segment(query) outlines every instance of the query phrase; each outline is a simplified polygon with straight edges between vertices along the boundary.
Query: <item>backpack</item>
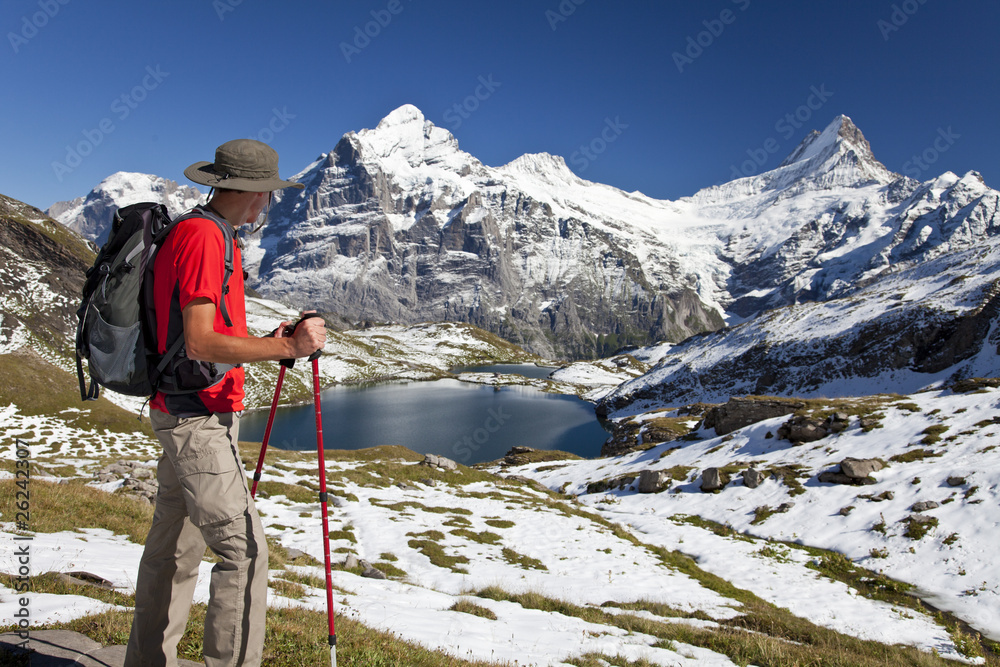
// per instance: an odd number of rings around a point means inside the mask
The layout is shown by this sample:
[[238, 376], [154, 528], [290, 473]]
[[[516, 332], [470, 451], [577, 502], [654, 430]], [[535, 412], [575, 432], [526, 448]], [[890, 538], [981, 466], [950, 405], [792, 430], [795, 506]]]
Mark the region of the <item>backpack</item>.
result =
[[[229, 224], [207, 211], [196, 208], [172, 221], [164, 205], [146, 202], [123, 207], [115, 212], [109, 237], [86, 275], [81, 306], [77, 312], [76, 361], [82, 401], [97, 400], [101, 386], [125, 395], [150, 397], [157, 391], [173, 394], [194, 393], [220, 382], [233, 365], [193, 361], [185, 356], [183, 331], [177, 330], [168, 335], [167, 348], [163, 355], [157, 354], [156, 317], [153, 302], [153, 269], [157, 252], [169, 233], [181, 221], [195, 216], [213, 220], [222, 232], [225, 246], [225, 261], [222, 296], [219, 300], [221, 313], [228, 327], [232, 324], [224, 299], [233, 270], [233, 231]], [[91, 382], [88, 391], [82, 362], [86, 358]]]

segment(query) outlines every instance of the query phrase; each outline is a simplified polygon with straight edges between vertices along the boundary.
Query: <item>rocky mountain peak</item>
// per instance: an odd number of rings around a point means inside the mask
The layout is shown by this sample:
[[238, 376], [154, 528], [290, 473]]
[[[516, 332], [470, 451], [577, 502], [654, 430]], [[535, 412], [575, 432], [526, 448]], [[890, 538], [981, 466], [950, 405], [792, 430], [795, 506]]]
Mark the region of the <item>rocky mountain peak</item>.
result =
[[414, 169], [423, 165], [440, 165], [461, 172], [465, 170], [461, 166], [475, 159], [460, 151], [457, 140], [448, 130], [438, 127], [424, 117], [423, 113], [415, 106], [407, 104], [396, 109], [383, 118], [375, 129], [363, 129], [355, 135], [367, 156], [382, 161], [390, 161], [399, 167], [401, 162]]
[[172, 180], [152, 175], [132, 172], [116, 172], [106, 178], [85, 196], [68, 201], [55, 203], [45, 213], [99, 246], [106, 240], [113, 213], [117, 208], [136, 203], [149, 201], [163, 203], [171, 214], [175, 216], [204, 201], [205, 194], [195, 187], [179, 184]]
[[841, 185], [861, 185], [873, 182], [885, 184], [899, 178], [875, 158], [869, 143], [861, 131], [848, 116], [840, 114], [821, 132], [813, 130], [779, 166], [777, 171], [798, 166], [807, 171], [802, 176], [818, 177], [825, 181], [832, 176]]
[[544, 153], [525, 154], [497, 169], [505, 174], [514, 175], [521, 174], [541, 178], [547, 181], [560, 181], [564, 183], [576, 182], [581, 180], [570, 170], [563, 157], [543, 152]]

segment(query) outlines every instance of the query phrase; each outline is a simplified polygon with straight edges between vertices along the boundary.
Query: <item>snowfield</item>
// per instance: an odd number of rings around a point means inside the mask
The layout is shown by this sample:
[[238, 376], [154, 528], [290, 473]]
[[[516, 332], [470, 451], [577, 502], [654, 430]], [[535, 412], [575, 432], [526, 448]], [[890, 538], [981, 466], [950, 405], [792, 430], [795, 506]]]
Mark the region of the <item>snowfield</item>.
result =
[[[606, 620], [627, 614], [712, 630], [745, 614], [744, 604], [709, 587], [702, 576], [681, 572], [663, 553], [678, 551], [694, 559], [699, 569], [809, 621], [854, 637], [915, 646], [946, 658], [976, 663], [958, 653], [953, 636], [933, 614], [873, 599], [815, 567], [823, 559], [805, 545], [843, 552], [853, 563], [915, 586], [914, 592], [934, 606], [954, 613], [988, 638], [1000, 639], [1000, 565], [990, 556], [1000, 523], [1000, 452], [995, 446], [1000, 389], [984, 387], [969, 393], [941, 391], [864, 400], [880, 426], [865, 431], [855, 415], [844, 432], [799, 447], [773, 436], [785, 418], [763, 421], [719, 438], [711, 430], [614, 458], [555, 461], [445, 473], [391, 448], [380, 461], [328, 458], [327, 476], [334, 498], [330, 527], [335, 563], [350, 553], [389, 570], [391, 579], [374, 580], [340, 568], [334, 572], [336, 612], [456, 657], [515, 661], [521, 665], [560, 665], [587, 652], [661, 664], [731, 665], [731, 658], [705, 649], [559, 613], [526, 608], [512, 598], [529, 593], [604, 612]], [[46, 469], [55, 464], [77, 470], [58, 478], [91, 477], [97, 461], [122, 456], [152, 464], [157, 448], [154, 442], [83, 432], [61, 426], [59, 416], [28, 419], [11, 406], [4, 410], [4, 458], [14, 460], [14, 435], [28, 447], [39, 484]], [[284, 546], [313, 556], [312, 564], [286, 566], [286, 572], [323, 577], [319, 505], [295, 493], [315, 481], [315, 460], [306, 453], [268, 453], [258, 505], [269, 534]], [[103, 529], [81, 526], [80, 531], [33, 535], [32, 573], [84, 571], [103, 577], [123, 591], [132, 590], [141, 548]], [[37, 593], [32, 596], [33, 624], [62, 621], [108, 608], [102, 601]], [[847, 457], [877, 457], [888, 463], [869, 487], [822, 484], [815, 477]], [[631, 485], [588, 494], [588, 484], [648, 470], [682, 471], [679, 479], [662, 493], [638, 494]], [[735, 479], [718, 494], [700, 492], [700, 472], [708, 466], [750, 466], [773, 473], [755, 490]], [[918, 540], [905, 537], [905, 521], [917, 501], [935, 501], [936, 526]], [[15, 572], [13, 517], [0, 517], [0, 572]], [[305, 586], [305, 595], [295, 600], [272, 592], [271, 605], [326, 610], [323, 590]], [[638, 602], [666, 604], [675, 618], [617, 607]], [[451, 609], [461, 599], [491, 610], [496, 621]], [[0, 590], [0, 614], [11, 619], [17, 602], [12, 589]], [[207, 600], [210, 562], [203, 565], [195, 600]], [[758, 507], [776, 508], [787, 502], [792, 506], [757, 522]], [[795, 466], [797, 485], [777, 472]], [[499, 587], [510, 599], [478, 595]], [[634, 417], [644, 424], [667, 413]], [[271, 571], [272, 582], [289, 575]], [[939, 440], [922, 445], [930, 432]], [[120, 483], [100, 486], [111, 493]]]

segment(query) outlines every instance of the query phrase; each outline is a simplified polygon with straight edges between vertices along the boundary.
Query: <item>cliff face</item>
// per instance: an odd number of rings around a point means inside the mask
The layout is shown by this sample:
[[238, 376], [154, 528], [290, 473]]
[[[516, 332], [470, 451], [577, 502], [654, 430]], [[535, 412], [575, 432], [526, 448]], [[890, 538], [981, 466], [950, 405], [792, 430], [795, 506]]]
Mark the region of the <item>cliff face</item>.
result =
[[0, 354], [12, 352], [26, 345], [35, 349], [44, 356], [66, 356], [71, 353], [76, 329], [76, 311], [79, 306], [85, 274], [95, 257], [82, 239], [34, 208], [13, 199], [0, 195]]
[[345, 136], [331, 153], [322, 156], [297, 177], [307, 186], [302, 192], [284, 192], [260, 238], [252, 241], [246, 257], [255, 290], [300, 306], [339, 312], [351, 319], [411, 322], [445, 320], [470, 322], [544, 356], [573, 358], [601, 356], [624, 345], [682, 338], [723, 325], [720, 310], [698, 296], [698, 281], [683, 270], [662, 229], [631, 227], [629, 213], [638, 212], [648, 222], [665, 210], [664, 203], [583, 181], [572, 174], [561, 158], [545, 155], [525, 156], [506, 166], [492, 169], [460, 150], [451, 134], [427, 121], [414, 107], [401, 107], [373, 130]]

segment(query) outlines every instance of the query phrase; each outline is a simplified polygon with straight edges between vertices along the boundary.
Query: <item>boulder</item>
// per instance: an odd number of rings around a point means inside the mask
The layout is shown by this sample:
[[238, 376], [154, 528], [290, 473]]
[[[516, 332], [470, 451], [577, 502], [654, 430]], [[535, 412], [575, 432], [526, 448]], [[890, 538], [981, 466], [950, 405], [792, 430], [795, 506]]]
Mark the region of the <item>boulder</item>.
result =
[[840, 472], [830, 471], [826, 471], [819, 474], [818, 479], [819, 483], [838, 484], [842, 484], [847, 485], [856, 483], [856, 480]]
[[638, 493], [657, 493], [666, 489], [669, 485], [671, 479], [666, 472], [657, 470], [642, 470], [639, 475], [638, 488]]
[[361, 575], [362, 577], [382, 580], [387, 579], [387, 575], [380, 570], [368, 564], [363, 571]]
[[766, 479], [764, 474], [751, 467], [742, 473], [744, 485], [750, 488], [756, 488]]
[[723, 489], [730, 481], [728, 475], [724, 474], [719, 468], [711, 467], [703, 471], [701, 489], [704, 492], [712, 492]]
[[158, 482], [154, 480], [149, 481], [130, 477], [125, 479], [121, 488], [121, 492], [137, 499], [142, 500], [151, 504], [155, 504], [155, 499], [158, 492]]
[[352, 569], [360, 567], [362, 562], [358, 559], [356, 555], [352, 554], [348, 554], [345, 559], [343, 565], [345, 569]]
[[777, 433], [778, 438], [787, 440], [795, 444], [817, 441], [829, 435], [826, 420], [804, 416], [795, 416], [778, 428]]
[[877, 483], [875, 479], [871, 477], [856, 478], [846, 475], [842, 472], [838, 471], [826, 471], [818, 475], [818, 481], [822, 483], [849, 485], [871, 485]]
[[881, 462], [875, 459], [857, 459], [848, 457], [841, 461], [841, 471], [849, 477], [856, 479], [862, 479], [867, 477], [872, 473], [881, 470], [884, 466]]
[[832, 433], [839, 433], [847, 429], [849, 425], [849, 415], [844, 412], [836, 412], [827, 419], [827, 429]]
[[965, 485], [967, 481], [965, 477], [955, 476], [951, 476], [947, 478], [947, 485], [954, 487], [961, 486]]
[[454, 461], [445, 457], [432, 454], [426, 454], [422, 465], [426, 465], [439, 468], [445, 470], [453, 471], [457, 470], [457, 463]]
[[156, 477], [156, 472], [153, 468], [142, 466], [137, 466], [131, 470], [130, 477], [137, 479], [152, 479]]
[[788, 399], [772, 398], [734, 397], [724, 404], [712, 407], [706, 411], [702, 426], [706, 428], [714, 428], [717, 435], [722, 436], [749, 425], [768, 419], [793, 413], [804, 406], [802, 402]]
[[920, 501], [911, 506], [910, 510], [913, 512], [923, 512], [937, 508], [941, 505], [934, 501]]

